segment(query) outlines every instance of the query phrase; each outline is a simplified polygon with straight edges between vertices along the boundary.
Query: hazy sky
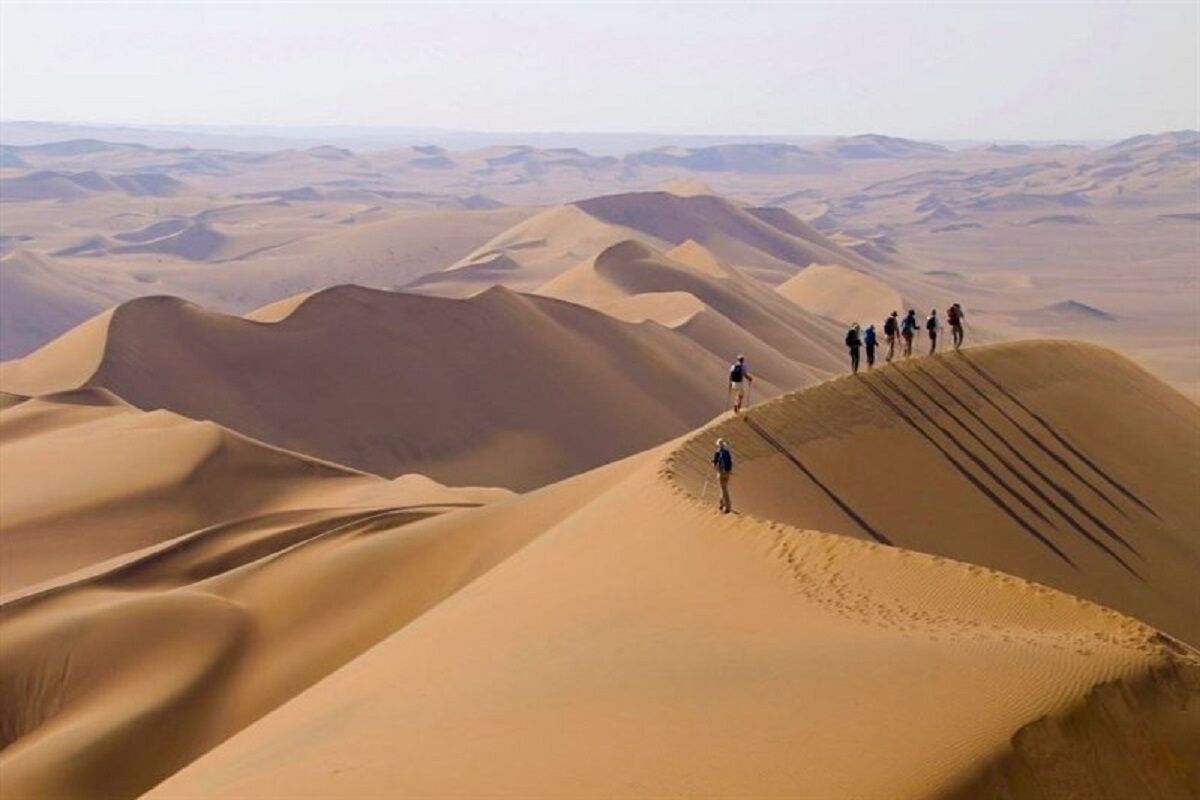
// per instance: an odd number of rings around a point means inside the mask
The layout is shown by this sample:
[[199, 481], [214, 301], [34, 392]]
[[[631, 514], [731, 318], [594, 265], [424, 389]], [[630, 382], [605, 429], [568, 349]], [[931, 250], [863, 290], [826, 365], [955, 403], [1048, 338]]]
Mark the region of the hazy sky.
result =
[[1115, 138], [1141, 132], [1200, 127], [1200, 6], [1196, 4], [813, 5], [547, 4], [21, 4], [5, 0], [0, 6], [0, 116], [5, 119], [267, 125], [390, 125], [496, 131], [639, 131], [675, 133], [847, 134], [873, 132], [925, 138]]

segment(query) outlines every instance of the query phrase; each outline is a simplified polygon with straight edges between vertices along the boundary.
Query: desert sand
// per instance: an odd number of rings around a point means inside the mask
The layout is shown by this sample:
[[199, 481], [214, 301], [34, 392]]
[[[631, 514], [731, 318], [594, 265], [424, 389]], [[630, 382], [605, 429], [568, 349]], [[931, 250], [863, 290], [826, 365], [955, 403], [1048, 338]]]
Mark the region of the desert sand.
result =
[[[1106, 146], [1006, 145], [955, 149], [874, 134], [795, 144], [769, 143], [664, 148], [598, 156], [573, 148], [497, 147], [458, 152], [435, 146], [376, 148], [361, 153], [330, 146], [264, 152], [154, 146], [88, 139], [3, 146], [0, 191], [4, 212], [0, 227], [0, 356], [23, 356], [97, 313], [133, 297], [169, 293], [225, 313], [243, 314], [283, 298], [346, 282], [463, 297], [497, 284], [528, 292], [618, 242], [633, 238], [662, 252], [693, 238], [726, 263], [775, 286], [816, 262], [874, 276], [924, 313], [929, 306], [963, 301], [989, 341], [1049, 334], [1099, 342], [1130, 353], [1190, 396], [1200, 396], [1199, 358], [1193, 321], [1199, 313], [1195, 277], [1200, 176], [1195, 130], [1138, 136]], [[1065, 303], [1087, 306], [1100, 314], [1070, 317], [1043, 312]], [[817, 297], [812, 307], [837, 311], [836, 297]]]
[[[869, 134], [810, 143], [674, 147], [595, 157], [575, 148], [491, 147], [463, 153], [427, 145], [358, 152], [330, 146], [256, 153], [82, 140], [2, 147], [0, 379], [0, 787], [9, 798], [487, 797], [1172, 798], [1200, 795], [1200, 406], [1196, 133], [1178, 131], [1097, 147], [947, 147]], [[967, 349], [846, 374], [845, 325], [881, 323], [891, 309], [943, 307], [956, 300], [967, 308]], [[734, 515], [719, 514], [710, 457], [717, 436], [734, 448]], [[755, 377], [748, 413], [731, 415], [725, 370], [741, 352]]]
[[[756, 406], [747, 419], [726, 416], [671, 443], [525, 495], [429, 517], [398, 510], [345, 514], [309, 510], [209, 528], [0, 606], [9, 707], [18, 707], [0, 771], [15, 796], [135, 796], [165, 778], [149, 797], [345, 796], [556, 796], [767, 795], [935, 797], [1052, 796], [1058, 791], [1180, 794], [1195, 784], [1198, 672], [1194, 602], [1186, 589], [1197, 568], [1195, 474], [1200, 415], [1193, 404], [1123, 359], [1096, 347], [1038, 342], [995, 346], [842, 379]], [[874, 395], [918, 376], [918, 366], [948, 381], [951, 368], [979, 376], [963, 407], [895, 399], [915, 426]], [[719, 515], [700, 466], [717, 434], [730, 439], [741, 458], [734, 499], [746, 514]], [[981, 462], [969, 461], [943, 432], [970, 415], [976, 435], [991, 437], [984, 424], [1015, 425], [1007, 454], [977, 447]], [[891, 475], [896, 489], [854, 493], [858, 475], [866, 486], [886, 438], [914, 467]], [[1079, 411], [1098, 383], [1106, 386], [1113, 405]], [[1031, 481], [1019, 494], [1050, 523], [1004, 494], [1017, 485], [1016, 471]], [[1138, 554], [1107, 540], [1099, 522], [1110, 525]], [[1130, 447], [1154, 449], [1155, 462], [1124, 458]], [[951, 503], [930, 523], [928, 495]], [[858, 527], [858, 518], [875, 527], [893, 546]], [[153, 653], [133, 645], [155, 630]], [[1139, 571], [1136, 585], [1113, 553]]]
[[[1080, 574], [1053, 571], [1056, 556], [999, 512], [981, 525], [927, 525], [918, 551], [793, 527], [785, 514], [815, 514], [808, 527], [847, 528], [822, 522], [817, 483], [771, 447], [748, 444], [759, 426], [780, 443], [839, 441], [842, 461], [862, 471], [873, 463], [878, 428], [852, 402], [829, 403], [829, 391], [885, 389], [909, 370], [890, 368], [862, 381], [842, 380], [755, 408], [748, 422], [726, 418], [681, 440], [525, 496], [429, 519], [277, 519], [200, 531], [101, 573], [4, 605], [8, 666], [28, 673], [27, 658], [74, 652], [71, 672], [46, 686], [0, 763], [18, 793], [136, 794], [275, 705], [284, 705], [161, 785], [152, 796], [506, 795], [538, 793], [608, 796], [688, 792], [773, 794], [804, 787], [815, 796], [942, 796], [1025, 780], [1045, 787], [1074, 777], [1041, 765], [1045, 746], [1105, 759], [1109, 787], [1141, 780], [1147, 765], [1122, 761], [1113, 718], [1154, 719], [1155, 751], [1181, 758], [1196, 720], [1169, 700], [1196, 679], [1189, 649], [1195, 614], [1175, 614], [1181, 573], [1195, 570], [1194, 540], [1150, 550], [1145, 509], [1105, 482], [1106, 493], [1127, 517], [1122, 533], [1145, 551], [1138, 564], [1153, 596], [1112, 587], [1111, 557], [1074, 531], [1058, 531]], [[1194, 407], [1143, 373], [1096, 349], [1047, 344], [999, 347], [971, 352], [972, 363], [998, 381], [981, 385], [982, 398], [1046, 421], [1064, 440], [1110, 420], [1080, 420], [1069, 412], [1095, 381], [1122, 369], [1122, 393], [1141, 413], [1127, 425], [1162, 430], [1164, 471], [1187, 469], [1198, 422]], [[904, 509], [854, 497], [854, 514], [920, 524], [920, 490], [990, 503], [962, 473], [949, 467], [911, 473]], [[744, 460], [735, 487], [750, 515], [718, 516], [694, 466], [717, 433], [731, 439]], [[1178, 534], [1197, 511], [1194, 499], [1152, 475], [1109, 475]], [[1035, 435], [1086, 481], [1101, 482], [1117, 450], [1071, 450], [1040, 428]], [[128, 664], [130, 625], [163, 627], [161, 661], [139, 652], [136, 670]], [[1008, 574], [955, 559], [965, 537], [994, 558], [1013, 552]], [[1011, 374], [1040, 360], [1065, 364], [1066, 378], [1013, 381]], [[1151, 774], [1166, 789], [1186, 786], [1187, 774], [1166, 756]], [[786, 422], [823, 406], [826, 429], [814, 440]], [[826, 466], [804, 449], [795, 454], [830, 492], [840, 489]], [[70, 646], [61, 625], [88, 619], [89, 647]], [[1057, 591], [1067, 576], [1076, 592], [1103, 593], [1111, 611]], [[1171, 638], [1120, 614], [1131, 607], [1175, 631]], [[946, 458], [930, 443], [908, 443], [914, 457]], [[362, 584], [366, 565], [392, 587], [382, 592]], [[972, 464], [974, 478], [998, 495], [1001, 481]], [[74, 681], [73, 677], [108, 673], [116, 685]], [[1047, 456], [1029, 440], [1016, 450], [1030, 460]], [[300, 689], [349, 661], [306, 693]], [[122, 752], [138, 762], [113, 769]], [[138, 688], [142, 669], [159, 678]], [[777, 504], [767, 510], [754, 485]], [[926, 361], [945, 368], [960, 357]], [[167, 636], [183, 622], [188, 636]]]

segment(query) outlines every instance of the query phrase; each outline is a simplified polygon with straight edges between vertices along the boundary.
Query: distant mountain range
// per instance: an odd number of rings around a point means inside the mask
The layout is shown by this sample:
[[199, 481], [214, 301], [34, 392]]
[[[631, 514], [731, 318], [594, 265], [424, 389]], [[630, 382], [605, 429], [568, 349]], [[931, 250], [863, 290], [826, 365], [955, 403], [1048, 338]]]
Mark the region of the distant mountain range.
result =
[[[805, 145], [844, 138], [827, 135], [681, 134], [630, 132], [505, 132], [461, 131], [413, 127], [324, 126], [298, 127], [181, 125], [134, 125], [7, 120], [0, 121], [0, 144], [25, 145], [76, 139], [93, 139], [168, 147], [221, 148], [262, 151], [330, 145], [365, 152], [412, 145], [433, 145], [459, 151], [520, 143], [538, 148], [575, 148], [602, 155], [617, 155], [671, 146], [696, 148], [755, 143]], [[974, 140], [935, 140], [932, 145], [955, 150], [991, 144], [1001, 148], [1065, 145], [1105, 146], [1114, 140]], [[892, 138], [871, 135], [879, 140]]]

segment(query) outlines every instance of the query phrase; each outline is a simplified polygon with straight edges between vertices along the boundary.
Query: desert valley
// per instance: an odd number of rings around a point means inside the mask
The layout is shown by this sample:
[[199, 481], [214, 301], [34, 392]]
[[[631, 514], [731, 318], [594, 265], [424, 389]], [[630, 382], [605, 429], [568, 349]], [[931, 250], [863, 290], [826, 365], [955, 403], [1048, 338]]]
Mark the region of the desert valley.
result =
[[[959, 148], [882, 136], [650, 149], [596, 157], [579, 149], [500, 146], [461, 152], [427, 144], [357, 151], [332, 146], [260, 151], [75, 139], [3, 145], [0, 175], [0, 390], [0, 783], [5, 797], [157, 798], [442, 797], [1181, 798], [1200, 791], [1200, 335], [1200, 134], [1181, 130], [1096, 146], [977, 145]], [[966, 349], [904, 359], [849, 375], [845, 328], [957, 302], [966, 310]], [[718, 513], [711, 455], [717, 437], [735, 453], [734, 515]], [[747, 411], [731, 414], [727, 370], [742, 353], [754, 378]]]

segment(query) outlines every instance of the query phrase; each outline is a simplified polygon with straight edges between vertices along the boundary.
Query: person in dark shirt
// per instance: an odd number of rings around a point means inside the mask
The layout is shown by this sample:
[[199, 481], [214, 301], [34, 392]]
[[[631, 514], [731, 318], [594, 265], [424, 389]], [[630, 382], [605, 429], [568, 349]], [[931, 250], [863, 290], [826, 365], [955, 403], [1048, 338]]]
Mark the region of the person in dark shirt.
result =
[[733, 468], [733, 459], [727, 443], [724, 439], [718, 438], [716, 444], [717, 448], [712, 457], [712, 462], [716, 470], [721, 491], [720, 504], [720, 510], [724, 513], [732, 512], [731, 500], [728, 487]]
[[845, 344], [849, 349], [852, 372], [857, 374], [860, 360], [860, 351], [862, 344], [859, 325], [855, 323], [848, 329], [845, 339]]
[[862, 340], [865, 350], [868, 369], [872, 369], [875, 362], [875, 354], [878, 342], [873, 323], [869, 324], [863, 334]]

